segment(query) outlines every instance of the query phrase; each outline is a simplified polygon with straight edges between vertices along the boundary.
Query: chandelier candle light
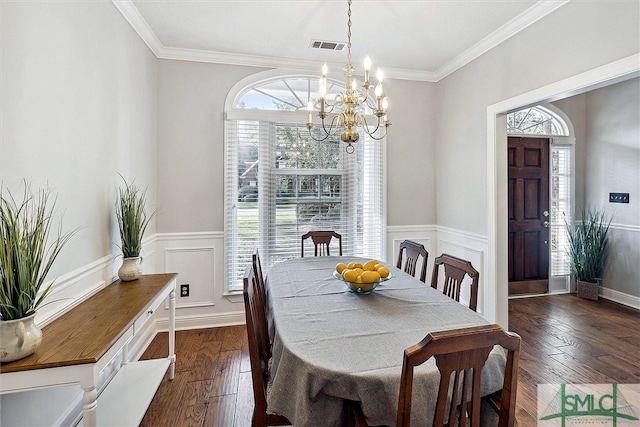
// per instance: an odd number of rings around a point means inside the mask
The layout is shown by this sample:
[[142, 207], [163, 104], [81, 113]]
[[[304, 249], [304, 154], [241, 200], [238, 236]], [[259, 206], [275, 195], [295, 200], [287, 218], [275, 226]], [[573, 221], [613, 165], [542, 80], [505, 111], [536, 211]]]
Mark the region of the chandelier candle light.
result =
[[[376, 76], [378, 81], [373, 92], [373, 97], [369, 91], [373, 86], [370, 82], [370, 76], [371, 59], [367, 56], [364, 62], [364, 81], [361, 86], [362, 91], [358, 89], [358, 81], [353, 75], [354, 68], [351, 63], [351, 0], [348, 0], [348, 41], [347, 46], [348, 52], [346, 69], [346, 90], [337, 94], [332, 101], [326, 99], [327, 93], [327, 80], [328, 68], [325, 63], [322, 68], [322, 75], [319, 82], [319, 103], [320, 109], [318, 115], [321, 119], [324, 136], [317, 138], [312, 131], [314, 126], [312, 114], [313, 108], [313, 101], [309, 100], [308, 105], [308, 118], [307, 127], [311, 138], [317, 141], [324, 141], [330, 136], [335, 134], [342, 128], [341, 140], [348, 144], [345, 150], [349, 153], [353, 153], [355, 149], [352, 144], [356, 143], [360, 136], [355, 127], [360, 126], [371, 138], [379, 140], [385, 137], [387, 132], [387, 127], [391, 125], [387, 118], [387, 98], [383, 89], [383, 73], [379, 68]], [[361, 106], [365, 106], [372, 110], [376, 118], [375, 127], [369, 125], [363, 114], [355, 109]], [[345, 110], [334, 115], [328, 124], [325, 120], [336, 108]], [[383, 132], [377, 133], [381, 127]]]

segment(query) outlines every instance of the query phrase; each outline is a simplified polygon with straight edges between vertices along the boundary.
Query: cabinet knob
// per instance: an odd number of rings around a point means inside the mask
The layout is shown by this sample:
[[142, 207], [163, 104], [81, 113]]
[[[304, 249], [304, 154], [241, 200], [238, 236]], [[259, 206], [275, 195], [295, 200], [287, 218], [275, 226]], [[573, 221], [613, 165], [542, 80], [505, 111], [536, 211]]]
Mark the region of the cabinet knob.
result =
[[150, 315], [153, 314], [153, 310], [148, 310], [148, 312], [146, 312]]

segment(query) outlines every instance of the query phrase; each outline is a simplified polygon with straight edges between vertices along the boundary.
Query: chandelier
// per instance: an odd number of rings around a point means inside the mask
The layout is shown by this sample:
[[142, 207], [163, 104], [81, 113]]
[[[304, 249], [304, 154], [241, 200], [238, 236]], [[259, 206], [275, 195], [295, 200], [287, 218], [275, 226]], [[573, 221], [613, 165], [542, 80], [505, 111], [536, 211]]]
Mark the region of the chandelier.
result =
[[[348, 32], [346, 76], [345, 92], [340, 92], [331, 100], [327, 100], [327, 80], [328, 68], [325, 63], [322, 68], [322, 75], [319, 82], [319, 109], [318, 116], [321, 120], [322, 128], [325, 134], [317, 138], [313, 131], [314, 124], [312, 114], [314, 106], [312, 100], [308, 101], [308, 117], [307, 126], [310, 137], [316, 141], [323, 141], [342, 130], [340, 137], [343, 142], [348, 144], [346, 148], [347, 153], [353, 153], [355, 148], [352, 144], [356, 143], [360, 136], [356, 127], [360, 128], [373, 139], [380, 140], [386, 136], [387, 129], [391, 124], [387, 118], [387, 98], [383, 89], [383, 75], [381, 69], [377, 71], [377, 83], [372, 91], [373, 86], [369, 79], [371, 60], [367, 55], [364, 62], [364, 81], [358, 90], [359, 83], [353, 75], [354, 68], [351, 63], [351, 0], [348, 0]], [[367, 106], [375, 116], [375, 124], [369, 124], [363, 114], [359, 110], [363, 110]], [[383, 131], [378, 134], [379, 128]]]

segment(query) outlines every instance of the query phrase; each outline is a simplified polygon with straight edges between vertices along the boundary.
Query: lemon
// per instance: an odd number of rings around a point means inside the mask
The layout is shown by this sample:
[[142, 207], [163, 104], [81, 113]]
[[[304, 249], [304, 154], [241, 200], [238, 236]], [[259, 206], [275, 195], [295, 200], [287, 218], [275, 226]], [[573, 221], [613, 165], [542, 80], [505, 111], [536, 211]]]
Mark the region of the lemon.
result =
[[367, 284], [379, 282], [381, 277], [379, 273], [374, 271], [364, 271], [361, 275], [360, 277], [362, 278], [362, 282]]
[[380, 276], [382, 278], [386, 278], [388, 277], [390, 272], [388, 268], [385, 266], [380, 266], [376, 271]]
[[342, 274], [343, 270], [345, 270], [347, 267], [347, 265], [343, 263], [338, 263], [336, 266], [336, 271], [340, 274]]
[[350, 262], [347, 266], [349, 269], [362, 268], [362, 264], [357, 262]]
[[359, 286], [362, 292], [368, 292], [372, 290], [374, 286], [374, 284], [372, 283], [364, 283]]
[[374, 260], [370, 260], [364, 263], [362, 268], [367, 271], [374, 271], [375, 269], [375, 265], [379, 264], [378, 263], [378, 261]]
[[346, 281], [351, 282], [355, 282], [359, 274], [358, 272], [352, 269], [344, 269], [342, 273], [342, 278]]

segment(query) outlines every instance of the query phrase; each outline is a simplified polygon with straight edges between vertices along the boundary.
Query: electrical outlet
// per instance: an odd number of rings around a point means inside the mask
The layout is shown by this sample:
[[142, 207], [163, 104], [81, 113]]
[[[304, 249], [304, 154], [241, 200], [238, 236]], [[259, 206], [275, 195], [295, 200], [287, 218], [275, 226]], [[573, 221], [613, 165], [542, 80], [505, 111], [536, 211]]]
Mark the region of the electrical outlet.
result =
[[189, 297], [190, 289], [190, 285], [188, 284], [181, 284], [180, 287], [180, 297]]
[[629, 203], [629, 193], [609, 193], [609, 202], [612, 203]]

